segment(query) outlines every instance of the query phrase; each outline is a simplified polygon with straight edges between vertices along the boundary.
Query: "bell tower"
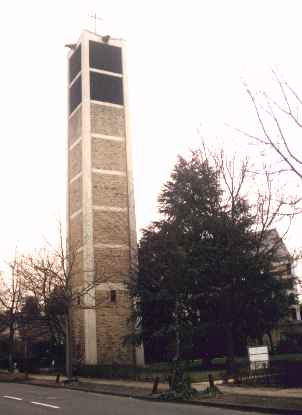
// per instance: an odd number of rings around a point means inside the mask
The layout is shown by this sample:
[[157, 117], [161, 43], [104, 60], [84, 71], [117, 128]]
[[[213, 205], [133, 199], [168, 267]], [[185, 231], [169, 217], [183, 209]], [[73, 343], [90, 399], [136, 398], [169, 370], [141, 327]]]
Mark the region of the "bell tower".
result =
[[77, 249], [77, 266], [80, 271], [74, 283], [80, 286], [96, 280], [96, 286], [80, 300], [82, 304], [73, 311], [73, 338], [85, 364], [143, 364], [142, 355], [131, 345], [123, 345], [123, 338], [133, 330], [128, 321], [131, 313], [132, 301], [129, 297], [126, 284], [131, 264], [136, 261], [136, 233], [128, 110], [124, 41], [84, 31], [78, 42], [68, 54], [68, 96], [69, 104], [68, 127], [68, 231], [70, 244]]

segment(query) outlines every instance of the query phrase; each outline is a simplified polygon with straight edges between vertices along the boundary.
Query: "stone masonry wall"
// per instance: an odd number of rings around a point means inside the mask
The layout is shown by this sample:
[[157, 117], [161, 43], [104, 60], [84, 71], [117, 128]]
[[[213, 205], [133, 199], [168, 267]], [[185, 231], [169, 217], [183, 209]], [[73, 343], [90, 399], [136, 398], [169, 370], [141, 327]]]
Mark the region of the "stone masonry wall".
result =
[[84, 283], [85, 271], [83, 263], [83, 251], [81, 250], [75, 250], [71, 245], [72, 252], [73, 254], [71, 258], [72, 268], [71, 272], [72, 274], [72, 281], [73, 285], [76, 289], [80, 289], [82, 288]]
[[[93, 204], [95, 208], [93, 212], [94, 240], [94, 258], [98, 280], [103, 282], [96, 289], [96, 310], [98, 362], [102, 364], [134, 364], [134, 350], [132, 345], [123, 345], [124, 337], [130, 334], [133, 330], [128, 323], [131, 311], [131, 304], [125, 283], [129, 277], [130, 262], [129, 241], [129, 217], [128, 207], [129, 203], [127, 175], [120, 175], [115, 172], [127, 173], [127, 161], [125, 135], [125, 128], [124, 109], [96, 104], [91, 104], [91, 123], [92, 145], [91, 151], [92, 161], [92, 168], [101, 170], [92, 174]], [[111, 302], [110, 290], [114, 290], [116, 294], [116, 302]], [[105, 135], [109, 137], [103, 138], [92, 134]], [[120, 137], [122, 140], [110, 139], [110, 137]], [[101, 171], [106, 169], [106, 173]]]
[[[83, 361], [84, 357], [85, 334], [84, 327], [84, 314], [80, 304], [77, 303], [82, 301], [81, 296], [79, 299], [75, 300], [73, 305], [72, 322], [72, 337], [73, 357], [75, 361]], [[73, 287], [81, 292], [82, 286], [83, 288], [85, 273], [83, 267], [83, 251], [77, 251], [73, 262], [72, 271], [72, 275]]]
[[123, 108], [113, 107], [103, 105], [95, 104], [91, 104], [91, 133], [102, 134], [111, 136], [124, 137], [125, 135], [125, 129], [124, 110]]
[[95, 210], [93, 213], [94, 229], [94, 243], [108, 244], [129, 245], [129, 235], [128, 216], [128, 212], [113, 212], [99, 211]]
[[98, 290], [96, 298], [97, 310], [97, 336], [98, 342], [97, 346], [98, 350], [98, 359], [100, 363], [111, 364], [132, 364], [134, 359], [133, 351], [134, 353], [133, 346], [130, 345], [122, 346], [124, 337], [128, 335], [131, 330], [128, 323], [128, 318], [130, 315], [131, 304], [126, 291], [118, 290], [117, 293], [116, 303], [112, 303], [110, 300], [110, 290]]
[[82, 168], [82, 143], [80, 140], [73, 148], [69, 150], [69, 170], [68, 175], [70, 180], [75, 176], [81, 172]]
[[76, 250], [83, 246], [83, 231], [82, 214], [78, 214], [74, 219], [70, 220], [69, 228], [70, 238], [72, 244], [73, 250]]
[[124, 172], [126, 171], [126, 156], [125, 141], [117, 141], [98, 138], [92, 137], [92, 167], [94, 168], [106, 170], [114, 170]]
[[80, 106], [72, 115], [69, 119], [69, 130], [68, 145], [71, 146], [77, 139], [81, 137], [82, 131], [82, 106]]
[[[74, 257], [72, 271], [72, 275], [73, 287], [81, 289], [84, 281], [83, 262], [83, 251], [77, 251], [82, 247], [83, 241], [83, 229], [82, 212], [71, 219], [70, 216], [82, 208], [82, 178], [81, 176], [74, 180], [70, 184], [70, 180], [80, 173], [82, 169], [82, 142], [80, 139], [82, 132], [82, 106], [80, 106], [69, 119], [69, 126], [68, 147], [72, 146], [76, 142], [77, 142], [73, 147], [68, 149], [68, 173], [69, 187], [68, 192], [69, 202], [68, 204], [70, 248]], [[74, 360], [84, 360], [85, 337], [84, 326], [84, 313], [76, 300], [73, 307], [72, 320], [72, 344]]]
[[129, 267], [129, 249], [114, 249], [106, 247], [107, 248], [95, 248], [95, 261], [98, 267], [96, 271], [98, 276], [98, 280], [104, 282], [119, 283], [119, 284], [123, 283], [128, 279]]
[[84, 346], [85, 342], [84, 333], [84, 318], [83, 311], [79, 308], [75, 308], [75, 306], [73, 310], [72, 321], [72, 335], [73, 343], [72, 341], [73, 359], [75, 361], [84, 361]]
[[82, 177], [79, 177], [71, 183], [69, 185], [69, 215], [71, 215], [80, 209], [81, 209], [82, 205]]
[[92, 178], [93, 192], [93, 204], [97, 206], [101, 206], [123, 208], [127, 208], [128, 204], [127, 181], [126, 176], [109, 175], [103, 174], [93, 174]]

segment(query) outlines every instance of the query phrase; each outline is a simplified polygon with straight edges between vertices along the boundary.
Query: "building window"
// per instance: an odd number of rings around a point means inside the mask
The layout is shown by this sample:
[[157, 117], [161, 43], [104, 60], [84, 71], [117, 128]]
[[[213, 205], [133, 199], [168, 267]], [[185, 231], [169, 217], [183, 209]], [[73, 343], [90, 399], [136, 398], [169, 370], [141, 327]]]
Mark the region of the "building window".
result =
[[109, 75], [102, 74], [90, 71], [90, 92], [91, 100], [93, 100], [121, 105], [124, 105], [123, 98], [123, 83], [122, 78], [117, 77]]
[[89, 41], [89, 55], [90, 67], [96, 69], [108, 71], [110, 72], [122, 74], [122, 57], [121, 48], [119, 47], [92, 41]]
[[69, 63], [69, 82], [71, 82], [81, 70], [81, 44], [74, 52], [70, 58]]
[[110, 302], [112, 303], [116, 303], [117, 298], [116, 291], [117, 290], [111, 290], [110, 293]]

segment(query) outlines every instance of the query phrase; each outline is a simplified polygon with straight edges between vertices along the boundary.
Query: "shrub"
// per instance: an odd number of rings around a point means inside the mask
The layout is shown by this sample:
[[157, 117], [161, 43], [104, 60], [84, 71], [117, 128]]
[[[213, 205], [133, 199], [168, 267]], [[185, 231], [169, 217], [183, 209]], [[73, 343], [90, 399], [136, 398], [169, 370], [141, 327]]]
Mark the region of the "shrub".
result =
[[301, 353], [302, 349], [302, 334], [289, 334], [284, 338], [282, 338], [277, 346], [276, 351], [280, 353]]
[[85, 377], [109, 378], [111, 378], [135, 379], [139, 371], [139, 369], [133, 366], [113, 365], [82, 365], [78, 370], [78, 375]]

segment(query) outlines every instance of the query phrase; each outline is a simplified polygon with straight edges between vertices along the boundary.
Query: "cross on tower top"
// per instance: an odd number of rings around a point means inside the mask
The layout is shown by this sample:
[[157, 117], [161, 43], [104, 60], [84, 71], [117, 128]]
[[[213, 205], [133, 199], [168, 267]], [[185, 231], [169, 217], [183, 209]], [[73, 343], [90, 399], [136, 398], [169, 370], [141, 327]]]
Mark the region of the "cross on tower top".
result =
[[90, 18], [94, 19], [94, 31], [96, 35], [97, 32], [97, 20], [103, 21], [103, 19], [98, 17], [96, 13], [93, 15], [89, 15]]

